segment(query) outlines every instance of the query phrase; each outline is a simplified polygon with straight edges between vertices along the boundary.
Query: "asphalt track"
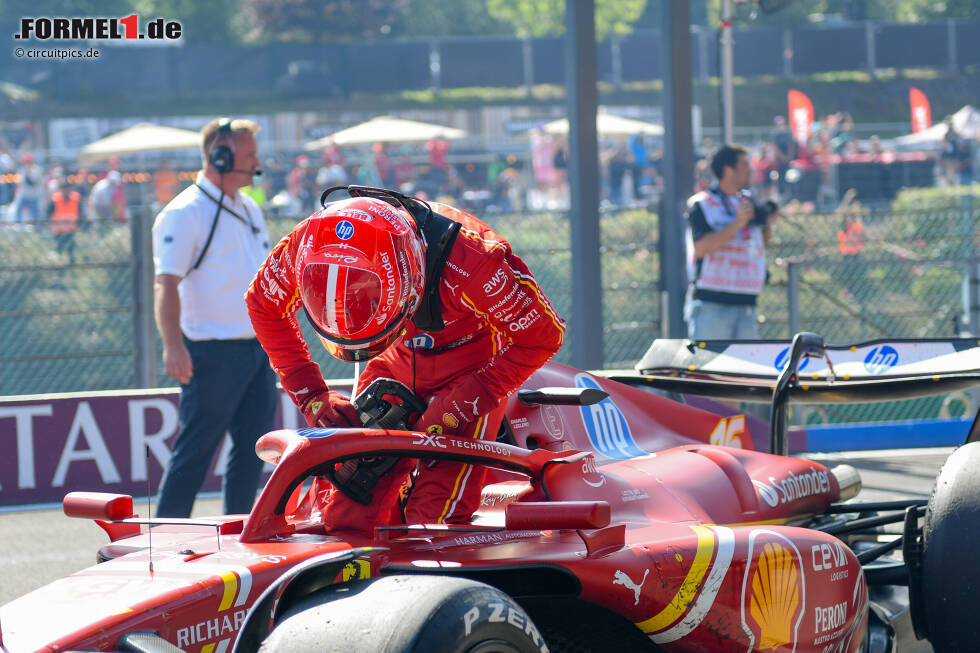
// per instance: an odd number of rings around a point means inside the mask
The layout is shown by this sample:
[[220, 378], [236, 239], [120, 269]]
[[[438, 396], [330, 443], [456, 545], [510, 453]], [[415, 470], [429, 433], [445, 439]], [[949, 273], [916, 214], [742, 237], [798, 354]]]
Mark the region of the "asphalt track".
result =
[[[0, 605], [56, 579], [94, 564], [97, 549], [108, 541], [103, 531], [90, 520], [66, 518], [58, 507], [0, 512]], [[937, 474], [952, 448], [939, 448], [817, 454], [808, 456], [830, 467], [844, 462], [860, 470], [864, 485], [859, 500], [876, 501], [909, 497], [929, 498]], [[220, 498], [198, 498], [192, 517], [200, 517], [219, 514], [221, 510]], [[146, 515], [146, 504], [137, 500], [136, 513]]]

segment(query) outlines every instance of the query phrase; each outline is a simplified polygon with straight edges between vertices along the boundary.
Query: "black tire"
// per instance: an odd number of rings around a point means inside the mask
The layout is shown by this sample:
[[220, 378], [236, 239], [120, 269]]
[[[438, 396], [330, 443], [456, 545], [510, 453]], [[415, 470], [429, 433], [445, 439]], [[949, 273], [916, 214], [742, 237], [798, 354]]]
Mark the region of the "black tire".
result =
[[980, 610], [980, 567], [977, 563], [975, 546], [980, 540], [980, 442], [964, 444], [953, 452], [945, 463], [939, 475], [925, 515], [922, 537], [920, 600], [927, 632], [936, 653], [948, 653], [977, 650], [980, 628], [977, 615]]
[[308, 651], [354, 653], [410, 652], [421, 653], [540, 653], [548, 650], [536, 627], [522, 608], [507, 595], [491, 586], [464, 578], [422, 575], [400, 575], [360, 581], [314, 593], [288, 609], [259, 649], [264, 653], [296, 653]]

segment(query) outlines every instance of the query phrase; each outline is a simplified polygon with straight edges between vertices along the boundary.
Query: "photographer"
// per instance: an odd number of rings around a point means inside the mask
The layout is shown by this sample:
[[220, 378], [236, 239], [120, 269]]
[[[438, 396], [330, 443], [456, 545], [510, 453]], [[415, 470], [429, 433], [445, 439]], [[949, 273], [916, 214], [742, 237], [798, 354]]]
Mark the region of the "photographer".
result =
[[691, 197], [688, 201], [688, 255], [690, 284], [685, 309], [689, 337], [693, 339], [758, 339], [756, 300], [766, 281], [766, 265], [765, 248], [770, 238], [770, 224], [778, 215], [778, 206], [771, 201], [761, 205], [755, 203], [745, 190], [749, 184], [751, 169], [745, 148], [735, 145], [724, 145], [712, 157], [711, 168], [718, 181], [716, 185]]

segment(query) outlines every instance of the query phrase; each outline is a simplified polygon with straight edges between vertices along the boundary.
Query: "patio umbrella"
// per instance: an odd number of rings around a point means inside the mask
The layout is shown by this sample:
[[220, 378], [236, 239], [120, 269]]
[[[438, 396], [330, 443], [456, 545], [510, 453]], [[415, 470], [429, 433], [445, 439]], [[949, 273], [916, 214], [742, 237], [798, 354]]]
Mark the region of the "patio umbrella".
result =
[[[635, 134], [641, 134], [658, 136], [664, 134], [663, 126], [604, 113], [597, 113], [596, 126], [598, 134], [605, 136], [629, 136]], [[550, 134], [567, 134], [569, 130], [569, 123], [565, 117], [548, 123], [543, 126], [544, 131]]]
[[378, 116], [367, 121], [305, 144], [304, 149], [309, 151], [322, 149], [331, 143], [338, 145], [348, 145], [381, 142], [409, 142], [428, 141], [439, 135], [448, 140], [463, 138], [467, 133], [463, 130], [441, 125], [386, 116]]
[[84, 165], [107, 159], [113, 156], [122, 156], [154, 151], [201, 148], [201, 136], [199, 132], [147, 123], [140, 123], [93, 142], [83, 147], [79, 156], [79, 164]]
[[[940, 122], [919, 132], [905, 135], [894, 139], [893, 143], [896, 148], [901, 150], [924, 149], [930, 149], [940, 147], [945, 139], [947, 128], [946, 122]], [[965, 105], [951, 116], [954, 129], [963, 137], [969, 139], [977, 138], [980, 133], [980, 111], [970, 105]]]

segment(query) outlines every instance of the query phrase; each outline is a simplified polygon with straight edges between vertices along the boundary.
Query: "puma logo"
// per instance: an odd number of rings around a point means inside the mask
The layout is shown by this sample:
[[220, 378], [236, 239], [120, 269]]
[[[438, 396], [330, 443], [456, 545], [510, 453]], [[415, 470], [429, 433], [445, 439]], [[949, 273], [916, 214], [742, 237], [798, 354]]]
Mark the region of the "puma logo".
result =
[[457, 287], [458, 289], [459, 284], [453, 285], [449, 283], [446, 279], [443, 279], [443, 283], [447, 286], [454, 295], [458, 294]]
[[309, 393], [310, 391], [308, 387], [305, 387], [301, 389], [294, 391], [290, 393], [293, 397], [295, 402], [299, 402], [301, 396]]
[[642, 579], [639, 584], [634, 583], [626, 573], [620, 570], [616, 570], [615, 575], [614, 585], [618, 584], [627, 587], [633, 591], [635, 599], [634, 605], [638, 605], [642, 587], [649, 573], [649, 569], [646, 569]]
[[479, 414], [477, 407], [477, 404], [479, 400], [478, 396], [475, 400], [469, 401], [464, 400], [463, 403], [470, 404], [472, 405], [472, 412], [474, 416], [478, 416]]

